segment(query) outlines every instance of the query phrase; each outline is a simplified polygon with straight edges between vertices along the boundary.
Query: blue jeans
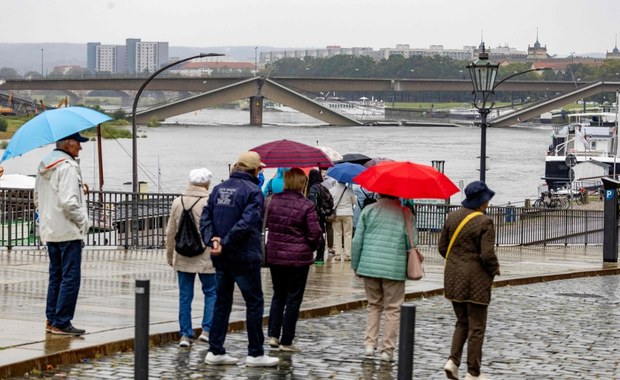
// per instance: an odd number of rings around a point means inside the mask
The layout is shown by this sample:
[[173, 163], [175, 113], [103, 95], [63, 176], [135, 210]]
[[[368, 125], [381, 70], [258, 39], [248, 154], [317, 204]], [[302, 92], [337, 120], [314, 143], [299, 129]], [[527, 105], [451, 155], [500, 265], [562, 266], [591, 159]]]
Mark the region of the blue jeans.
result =
[[260, 269], [240, 272], [226, 268], [216, 270], [216, 300], [212, 324], [209, 339], [210, 346], [209, 351], [216, 355], [226, 354], [224, 343], [228, 329], [230, 314], [232, 309], [234, 285], [238, 285], [246, 304], [246, 327], [248, 339], [248, 356], [256, 357], [264, 355], [264, 334], [262, 328], [262, 322], [264, 307]]
[[47, 242], [47, 248], [50, 261], [49, 266], [49, 279], [46, 309], [46, 316], [48, 321], [54, 326], [60, 328], [64, 328], [70, 325], [74, 315], [77, 300], [80, 287], [81, 275], [81, 258], [83, 243], [82, 239], [64, 242]]
[[273, 287], [273, 295], [269, 314], [268, 333], [268, 337], [277, 337], [282, 345], [291, 345], [295, 336], [296, 324], [299, 316], [299, 312], [305, 290], [309, 270], [309, 266], [298, 267], [284, 266], [277, 266], [275, 265], [270, 267]]
[[[194, 338], [194, 332], [192, 328], [191, 315], [191, 307], [194, 296], [194, 286], [196, 273], [178, 271], [177, 274], [179, 290], [179, 314], [180, 336], [185, 336], [190, 338]], [[202, 286], [202, 290], [204, 297], [203, 315], [201, 324], [203, 331], [210, 332], [213, 315], [213, 310], [215, 302], [215, 274], [198, 273]]]

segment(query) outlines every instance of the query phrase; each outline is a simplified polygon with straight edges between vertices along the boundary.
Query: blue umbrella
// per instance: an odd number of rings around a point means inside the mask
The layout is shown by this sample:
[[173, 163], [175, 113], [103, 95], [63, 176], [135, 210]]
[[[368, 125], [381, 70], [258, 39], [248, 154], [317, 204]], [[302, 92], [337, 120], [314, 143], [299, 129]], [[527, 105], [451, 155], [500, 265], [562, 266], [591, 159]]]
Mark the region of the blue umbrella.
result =
[[11, 139], [4, 153], [0, 162], [18, 156], [45, 145], [53, 143], [65, 137], [105, 122], [112, 119], [110, 117], [94, 110], [82, 107], [66, 107], [45, 111], [24, 124], [16, 132]]
[[353, 178], [362, 172], [367, 169], [367, 168], [362, 165], [354, 163], [346, 162], [336, 164], [331, 168], [327, 172], [327, 176], [333, 178], [339, 182], [348, 183], [353, 183]]

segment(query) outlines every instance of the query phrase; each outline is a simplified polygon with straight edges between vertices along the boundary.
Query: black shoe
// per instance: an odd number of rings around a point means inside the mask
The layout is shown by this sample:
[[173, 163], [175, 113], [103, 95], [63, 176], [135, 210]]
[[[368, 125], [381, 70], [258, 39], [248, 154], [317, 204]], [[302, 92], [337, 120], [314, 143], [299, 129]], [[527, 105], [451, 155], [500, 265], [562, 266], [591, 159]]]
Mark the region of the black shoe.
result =
[[55, 326], [52, 327], [51, 332], [52, 334], [61, 335], [83, 335], [85, 332], [85, 330], [76, 328], [72, 325], [70, 324], [64, 328], [60, 328]]

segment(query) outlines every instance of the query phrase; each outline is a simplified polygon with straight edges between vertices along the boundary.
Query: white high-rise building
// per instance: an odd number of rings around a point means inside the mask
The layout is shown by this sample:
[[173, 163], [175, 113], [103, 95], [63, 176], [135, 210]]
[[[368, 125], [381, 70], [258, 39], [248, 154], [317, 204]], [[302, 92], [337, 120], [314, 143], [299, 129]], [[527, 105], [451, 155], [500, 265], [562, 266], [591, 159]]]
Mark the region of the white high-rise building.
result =
[[169, 56], [168, 51], [168, 42], [136, 42], [136, 73], [141, 73], [145, 72], [152, 73], [168, 63]]
[[126, 49], [125, 46], [113, 45], [100, 45], [96, 47], [95, 72], [107, 72], [112, 74], [123, 73], [126, 71], [126, 60], [125, 53]]

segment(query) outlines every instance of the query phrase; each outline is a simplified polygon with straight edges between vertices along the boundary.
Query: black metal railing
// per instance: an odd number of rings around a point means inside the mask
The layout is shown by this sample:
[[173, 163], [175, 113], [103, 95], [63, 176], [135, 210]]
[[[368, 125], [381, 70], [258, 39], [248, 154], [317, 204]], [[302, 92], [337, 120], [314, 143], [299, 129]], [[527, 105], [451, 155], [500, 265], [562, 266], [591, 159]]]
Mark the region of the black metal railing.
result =
[[[177, 194], [141, 193], [100, 191], [91, 191], [87, 197], [88, 211], [91, 223], [91, 228], [85, 242], [89, 246], [119, 248], [165, 248], [165, 230], [170, 214], [170, 207]], [[496, 230], [496, 245], [520, 245], [573, 244], [585, 245], [592, 244], [603, 244], [603, 212], [592, 210], [573, 210], [539, 209], [507, 206], [509, 207], [488, 207], [487, 214], [493, 218]], [[0, 189], [0, 247], [37, 247], [41, 245], [32, 190], [12, 189]], [[418, 236], [418, 244], [425, 246], [437, 245], [440, 233], [448, 213], [461, 206], [439, 204], [416, 204]]]
[[[87, 205], [91, 227], [85, 241], [86, 246], [136, 248], [163, 248], [165, 244], [165, 230], [170, 213], [170, 207], [177, 194], [141, 193], [135, 194], [130, 192], [92, 191], [87, 196]], [[37, 247], [42, 245], [40, 239], [37, 214], [34, 203], [32, 190], [0, 189], [0, 198], [2, 205], [0, 212], [0, 246], [10, 249], [17, 246], [28, 246]]]

